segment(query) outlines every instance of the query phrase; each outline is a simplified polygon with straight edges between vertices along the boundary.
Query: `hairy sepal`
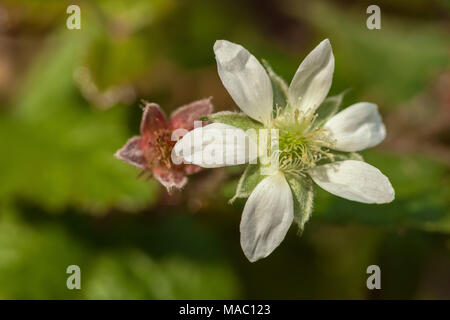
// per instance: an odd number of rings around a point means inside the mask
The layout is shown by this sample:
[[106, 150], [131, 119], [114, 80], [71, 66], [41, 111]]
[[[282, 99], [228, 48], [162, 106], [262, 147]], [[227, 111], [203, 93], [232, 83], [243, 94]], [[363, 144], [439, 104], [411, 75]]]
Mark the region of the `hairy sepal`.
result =
[[287, 180], [291, 190], [294, 202], [294, 220], [298, 226], [300, 235], [303, 232], [304, 226], [311, 216], [313, 210], [314, 192], [314, 186], [311, 178], [306, 175], [302, 176], [292, 175], [286, 175]]
[[266, 60], [262, 60], [262, 64], [266, 71], [269, 76], [271, 82], [273, 93], [273, 106], [275, 112], [283, 110], [286, 106], [287, 102], [288, 86], [284, 79], [280, 76], [275, 73], [268, 62]]
[[235, 194], [232, 199], [228, 200], [231, 205], [237, 198], [248, 198], [254, 189], [266, 176], [262, 175], [261, 174], [260, 166], [256, 164], [249, 164], [244, 171], [242, 175], [239, 180], [236, 190]]
[[245, 131], [249, 129], [254, 129], [256, 130], [264, 127], [262, 124], [252, 119], [243, 113], [235, 112], [223, 111], [206, 116], [201, 118], [201, 120], [206, 121], [217, 123], [222, 123], [230, 125], [241, 129]]
[[314, 127], [320, 127], [324, 125], [327, 121], [337, 113], [342, 103], [343, 99], [345, 95], [349, 90], [345, 90], [339, 94], [334, 96], [327, 97], [318, 108], [316, 111], [317, 116], [314, 122]]

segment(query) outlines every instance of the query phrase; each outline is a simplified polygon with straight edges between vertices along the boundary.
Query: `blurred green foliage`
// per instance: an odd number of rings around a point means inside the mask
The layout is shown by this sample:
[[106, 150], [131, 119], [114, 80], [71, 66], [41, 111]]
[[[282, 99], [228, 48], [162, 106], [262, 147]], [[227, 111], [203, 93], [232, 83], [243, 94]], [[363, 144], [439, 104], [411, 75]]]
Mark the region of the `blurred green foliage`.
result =
[[[365, 26], [367, 1], [180, 1], [170, 0], [132, 1], [81, 1], [82, 30], [65, 29], [67, 1], [21, 1], [5, 0], [0, 6], [6, 17], [0, 25], [0, 147], [3, 152], [0, 163], [0, 298], [112, 299], [283, 298], [450, 298], [450, 177], [448, 128], [438, 129], [438, 120], [449, 116], [448, 87], [438, 86], [441, 77], [449, 74], [449, 8], [444, 1], [413, 0], [379, 4], [382, 9], [382, 29], [370, 31]], [[343, 200], [321, 191], [317, 192], [312, 216], [300, 238], [293, 229], [279, 249], [266, 260], [253, 264], [248, 263], [239, 247], [239, 220], [245, 200], [239, 199], [230, 207], [226, 201], [233, 196], [241, 168], [230, 168], [217, 174], [205, 172], [191, 178], [186, 190], [169, 198], [156, 182], [137, 179], [138, 170], [113, 158], [113, 154], [132, 135], [138, 134], [141, 111], [138, 106], [140, 98], [159, 103], [167, 112], [186, 102], [213, 95], [217, 111], [236, 108], [217, 77], [212, 47], [215, 40], [224, 38], [245, 45], [256, 57], [267, 59], [275, 71], [289, 81], [303, 57], [322, 39], [328, 37], [337, 61], [331, 95], [353, 88], [344, 99], [343, 106], [364, 100], [378, 103], [388, 125], [388, 140], [378, 148], [363, 153], [365, 160], [377, 167], [389, 177], [396, 191], [396, 201], [386, 205], [367, 205]], [[377, 263], [382, 269], [382, 291], [372, 292], [365, 287], [366, 267]], [[72, 264], [80, 265], [82, 272], [82, 291], [71, 291], [66, 288], [66, 267]], [[434, 126], [437, 132], [423, 140], [416, 139], [414, 133], [420, 128]], [[428, 115], [411, 124], [409, 116], [419, 113], [414, 106], [425, 104]], [[414, 149], [406, 149], [394, 138], [400, 129], [400, 136], [410, 135]]]
[[[167, 221], [143, 227], [138, 220], [126, 221], [127, 227], [123, 228], [118, 221], [111, 222], [112, 226], [107, 231], [89, 224], [89, 220], [74, 217], [69, 214], [63, 219], [52, 220], [47, 218], [25, 217], [10, 209], [4, 208], [1, 213], [0, 236], [0, 284], [0, 298], [38, 299], [42, 298], [57, 299], [182, 299], [207, 299], [212, 296], [224, 299], [235, 297], [238, 284], [229, 266], [211, 249], [218, 241], [192, 222], [182, 217], [170, 217]], [[69, 291], [66, 286], [66, 268], [74, 263], [81, 267], [82, 290]], [[169, 240], [179, 228], [186, 228], [178, 237], [180, 243]], [[136, 243], [143, 243], [142, 239], [152, 241], [141, 247]], [[183, 249], [183, 245], [197, 249], [190, 252]], [[155, 256], [149, 256], [147, 251], [152, 251]], [[28, 208], [33, 214], [37, 212]], [[153, 237], [146, 236], [153, 233]]]

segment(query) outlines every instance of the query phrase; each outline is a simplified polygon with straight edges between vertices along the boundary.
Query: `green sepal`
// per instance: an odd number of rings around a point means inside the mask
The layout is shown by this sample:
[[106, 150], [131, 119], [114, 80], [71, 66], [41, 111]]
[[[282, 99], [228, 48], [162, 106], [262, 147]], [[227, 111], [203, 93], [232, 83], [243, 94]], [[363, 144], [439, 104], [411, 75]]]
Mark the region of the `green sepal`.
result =
[[294, 208], [294, 220], [298, 226], [300, 235], [303, 232], [304, 226], [311, 216], [313, 210], [314, 192], [314, 186], [312, 180], [309, 176], [286, 175], [286, 178], [290, 187], [293, 196]]
[[317, 162], [316, 165], [322, 165], [333, 162], [340, 161], [351, 160], [364, 161], [364, 159], [362, 155], [356, 152], [345, 152], [339, 151], [331, 150], [327, 152], [331, 155], [331, 158], [324, 158]]
[[266, 60], [262, 60], [262, 64], [264, 67], [271, 81], [272, 88], [273, 92], [273, 106], [274, 110], [280, 109], [284, 109], [287, 103], [288, 91], [288, 86], [283, 78], [282, 78], [274, 72], [270, 65]]
[[341, 93], [337, 95], [326, 98], [322, 103], [316, 110], [317, 116], [314, 122], [314, 127], [319, 127], [323, 125], [333, 116], [337, 113], [345, 95], [349, 90], [346, 90]]
[[235, 195], [229, 201], [230, 204], [234, 202], [236, 198], [248, 198], [254, 189], [266, 176], [260, 175], [260, 166], [257, 164], [249, 164], [240, 178], [237, 186]]
[[334, 160], [335, 161], [354, 160], [360, 161], [364, 161], [363, 156], [360, 154], [356, 152], [347, 152], [335, 151], [330, 152], [333, 154]]
[[263, 128], [262, 124], [252, 119], [243, 113], [226, 111], [223, 111], [206, 116], [201, 118], [201, 120], [206, 121], [210, 121], [216, 123], [222, 123], [230, 125], [244, 130], [253, 129], [258, 129]]

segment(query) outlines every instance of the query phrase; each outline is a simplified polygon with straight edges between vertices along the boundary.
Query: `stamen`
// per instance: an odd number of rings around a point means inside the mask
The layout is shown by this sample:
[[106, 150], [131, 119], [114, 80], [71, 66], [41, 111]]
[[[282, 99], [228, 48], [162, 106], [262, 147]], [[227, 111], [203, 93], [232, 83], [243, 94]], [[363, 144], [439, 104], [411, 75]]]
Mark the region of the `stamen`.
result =
[[279, 151], [274, 153], [280, 169], [284, 172], [300, 176], [304, 175], [306, 170], [315, 166], [318, 161], [325, 158], [332, 159], [332, 154], [328, 151], [334, 142], [329, 138], [327, 130], [323, 128], [314, 128], [313, 123], [317, 116], [314, 112], [307, 111], [307, 114], [295, 109], [293, 117], [288, 115], [282, 115], [279, 119], [277, 111], [277, 116], [274, 121], [274, 127], [279, 130]]

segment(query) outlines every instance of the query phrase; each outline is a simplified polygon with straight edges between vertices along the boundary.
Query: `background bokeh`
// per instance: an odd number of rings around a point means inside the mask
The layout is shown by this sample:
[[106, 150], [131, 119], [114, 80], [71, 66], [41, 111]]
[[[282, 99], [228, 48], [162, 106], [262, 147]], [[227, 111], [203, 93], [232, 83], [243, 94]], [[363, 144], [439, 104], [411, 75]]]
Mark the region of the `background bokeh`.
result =
[[[2, 0], [0, 7], [0, 235], [0, 299], [118, 299], [187, 299], [256, 298], [285, 299], [450, 298], [450, 2], [446, 0], [412, 0], [376, 1], [381, 8], [382, 30], [366, 29], [366, 9], [373, 1], [280, 1], [258, 0], [246, 1], [154, 0], [120, 1]], [[379, 104], [389, 135], [379, 147], [362, 153], [366, 160], [387, 174], [396, 190], [396, 201], [385, 205], [368, 205], [342, 200], [318, 189], [313, 216], [301, 237], [293, 225], [284, 242], [269, 258], [253, 264], [246, 260], [239, 245], [239, 220], [245, 200], [228, 206], [227, 200], [232, 197], [242, 167], [209, 170], [192, 177], [185, 190], [169, 197], [158, 183], [137, 178], [138, 170], [113, 158], [114, 152], [139, 131], [140, 98], [159, 103], [168, 114], [179, 105], [212, 95], [216, 110], [237, 109], [217, 75], [212, 47], [215, 39], [225, 39], [242, 44], [258, 57], [267, 59], [277, 73], [290, 80], [303, 57], [324, 38], [329, 38], [337, 61], [331, 95], [349, 88], [344, 105], [366, 100]], [[382, 267], [382, 290], [369, 291], [366, 287], [366, 268], [373, 263]], [[66, 289], [66, 268], [73, 263], [81, 267], [82, 290]], [[82, 30], [66, 29], [67, 5], [78, 4], [81, 8]]]

